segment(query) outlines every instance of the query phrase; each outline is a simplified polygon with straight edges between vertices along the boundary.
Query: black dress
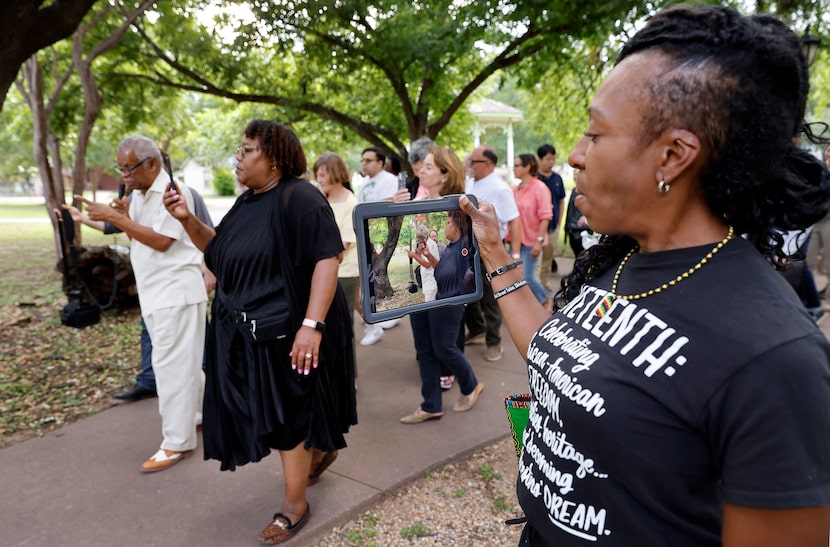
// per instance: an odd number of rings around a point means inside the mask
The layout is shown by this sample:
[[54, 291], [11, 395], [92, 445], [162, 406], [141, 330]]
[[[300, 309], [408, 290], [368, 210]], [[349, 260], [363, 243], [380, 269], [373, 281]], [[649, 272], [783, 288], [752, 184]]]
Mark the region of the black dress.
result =
[[[300, 327], [308, 304], [313, 270], [318, 261], [335, 256], [344, 249], [331, 208], [323, 195], [310, 184], [299, 179], [283, 179], [274, 189], [258, 194], [248, 191], [241, 195], [216, 229], [216, 235], [205, 250], [206, 265], [217, 277], [217, 295], [212, 307], [212, 317], [206, 340], [206, 381], [203, 420], [204, 458], [220, 460], [222, 470], [234, 470], [236, 466], [258, 461], [275, 449], [288, 451], [303, 442], [305, 447], [330, 451], [346, 447], [344, 435], [357, 420], [355, 399], [351, 325], [345, 297], [339, 285], [325, 321], [326, 325], [319, 352], [319, 367], [304, 377], [291, 369], [289, 354], [295, 333]], [[240, 310], [256, 317], [269, 317], [287, 299], [291, 312], [291, 325], [287, 339], [270, 342], [254, 342], [238, 320]]]

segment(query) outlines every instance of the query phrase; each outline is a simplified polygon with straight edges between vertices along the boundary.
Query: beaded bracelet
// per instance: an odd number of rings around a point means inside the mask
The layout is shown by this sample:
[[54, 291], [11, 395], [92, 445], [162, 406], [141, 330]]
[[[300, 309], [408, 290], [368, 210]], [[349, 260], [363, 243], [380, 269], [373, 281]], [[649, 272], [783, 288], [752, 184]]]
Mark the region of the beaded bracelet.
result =
[[523, 260], [519, 260], [512, 263], [498, 268], [492, 272], [485, 274], [485, 276], [489, 283], [492, 279], [492, 278], [505, 273], [523, 264]]
[[511, 293], [527, 284], [527, 282], [524, 278], [499, 291], [494, 293], [494, 299], [498, 299]]

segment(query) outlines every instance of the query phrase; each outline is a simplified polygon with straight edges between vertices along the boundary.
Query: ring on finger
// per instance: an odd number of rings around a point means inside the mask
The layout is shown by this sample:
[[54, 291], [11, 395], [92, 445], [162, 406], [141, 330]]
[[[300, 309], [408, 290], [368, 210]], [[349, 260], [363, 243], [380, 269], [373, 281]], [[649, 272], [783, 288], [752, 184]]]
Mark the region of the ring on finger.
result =
[[306, 353], [305, 356], [306, 359], [310, 359], [312, 358], [312, 354], [310, 353]]

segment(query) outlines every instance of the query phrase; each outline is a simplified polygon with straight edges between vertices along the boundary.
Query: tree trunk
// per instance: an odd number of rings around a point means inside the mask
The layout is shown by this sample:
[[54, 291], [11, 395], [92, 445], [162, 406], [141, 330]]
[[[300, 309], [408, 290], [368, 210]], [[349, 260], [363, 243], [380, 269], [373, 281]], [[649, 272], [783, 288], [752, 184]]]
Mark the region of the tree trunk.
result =
[[397, 247], [404, 216], [395, 216], [393, 217], [387, 217], [387, 222], [388, 232], [387, 239], [379, 253], [373, 251], [372, 262], [375, 284], [375, 298], [380, 299], [387, 298], [393, 294], [393, 289], [389, 280], [388, 273], [388, 265]]
[[[125, 249], [112, 246], [81, 246], [76, 248], [77, 265], [83, 287], [81, 289], [84, 300], [93, 302], [103, 306], [110, 304], [122, 307], [132, 307], [138, 304], [136, 283], [130, 260], [130, 255]], [[67, 251], [69, 279], [63, 278], [63, 292], [69, 297], [71, 291], [79, 289], [76, 281], [71, 254]], [[63, 273], [63, 263], [60, 259], [56, 265], [57, 269]]]
[[63, 191], [56, 191], [56, 183], [54, 179], [54, 173], [49, 158], [49, 133], [48, 114], [43, 95], [43, 69], [34, 54], [24, 64], [22, 77], [25, 82], [25, 88], [21, 82], [20, 90], [26, 100], [32, 114], [33, 130], [33, 153], [42, 181], [46, 208], [52, 223], [54, 236], [54, 242], [57, 258], [62, 257], [59, 238], [57, 221], [53, 211], [63, 203]]

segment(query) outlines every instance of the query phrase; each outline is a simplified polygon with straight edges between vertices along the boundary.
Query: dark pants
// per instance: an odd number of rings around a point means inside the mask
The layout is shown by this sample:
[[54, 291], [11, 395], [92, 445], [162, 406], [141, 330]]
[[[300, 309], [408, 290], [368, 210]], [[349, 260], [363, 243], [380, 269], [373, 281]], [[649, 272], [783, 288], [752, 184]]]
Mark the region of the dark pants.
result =
[[[486, 346], [491, 347], [500, 345], [501, 341], [500, 331], [502, 322], [502, 316], [498, 305], [494, 297], [490, 283], [485, 281], [483, 284], [483, 294], [481, 300], [477, 302], [469, 303], [466, 308], [465, 319], [467, 329], [472, 336], [485, 331]], [[482, 261], [481, 266], [481, 272], [487, 271]]]
[[464, 305], [437, 308], [410, 314], [411, 325], [422, 384], [421, 389], [423, 400], [421, 407], [423, 411], [433, 413], [442, 412], [442, 391], [440, 386], [441, 364], [445, 364], [455, 377], [463, 395], [471, 394], [478, 382], [468, 361], [458, 346], [458, 334], [463, 321]]
[[152, 345], [150, 337], [142, 317], [141, 322], [142, 329], [140, 341], [141, 347], [141, 354], [140, 371], [136, 378], [137, 385], [149, 390], [156, 391], [156, 385], [154, 372], [152, 366]]
[[[347, 305], [349, 309], [349, 317], [351, 321], [352, 331], [354, 334], [354, 316], [359, 289], [359, 277], [353, 277], [351, 278], [337, 278], [340, 284], [346, 297]], [[352, 341], [352, 345], [353, 359], [355, 364], [357, 363], [356, 352], [356, 344], [353, 334]], [[357, 368], [355, 368], [355, 377], [357, 377]]]

